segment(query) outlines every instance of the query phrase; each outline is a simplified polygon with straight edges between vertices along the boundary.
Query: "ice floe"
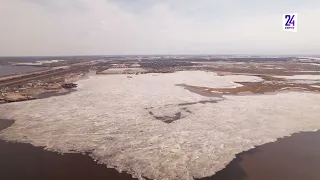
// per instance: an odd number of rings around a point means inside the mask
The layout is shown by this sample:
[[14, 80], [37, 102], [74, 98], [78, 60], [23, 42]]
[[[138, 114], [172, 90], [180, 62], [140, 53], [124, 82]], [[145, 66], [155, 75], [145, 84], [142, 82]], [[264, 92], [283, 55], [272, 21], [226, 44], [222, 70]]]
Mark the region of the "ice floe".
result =
[[[126, 171], [139, 178], [146, 177], [152, 179], [188, 180], [212, 175], [223, 168], [234, 158], [236, 154], [262, 144], [275, 141], [277, 138], [287, 136], [295, 132], [317, 130], [320, 126], [320, 94], [292, 92], [270, 95], [248, 96], [225, 96], [227, 99], [204, 97], [186, 90], [175, 84], [183, 84], [213, 87], [233, 87], [238, 84], [233, 81], [255, 81], [260, 79], [250, 76], [217, 76], [212, 73], [200, 72], [180, 72], [168, 74], [159, 74], [155, 77], [151, 74], [138, 75], [129, 80], [125, 75], [110, 75], [93, 76], [79, 82], [78, 91], [67, 95], [31, 101], [0, 105], [0, 119], [13, 119], [17, 121], [12, 126], [0, 132], [0, 138], [5, 140], [27, 142], [37, 146], [43, 146], [50, 150], [62, 152], [76, 151], [81, 152], [91, 152], [91, 156], [98, 161], [121, 171]], [[180, 111], [182, 112], [181, 119], [168, 124], [153, 117], [152, 113], [156, 116], [169, 116]], [[217, 103], [200, 103], [213, 101]]]

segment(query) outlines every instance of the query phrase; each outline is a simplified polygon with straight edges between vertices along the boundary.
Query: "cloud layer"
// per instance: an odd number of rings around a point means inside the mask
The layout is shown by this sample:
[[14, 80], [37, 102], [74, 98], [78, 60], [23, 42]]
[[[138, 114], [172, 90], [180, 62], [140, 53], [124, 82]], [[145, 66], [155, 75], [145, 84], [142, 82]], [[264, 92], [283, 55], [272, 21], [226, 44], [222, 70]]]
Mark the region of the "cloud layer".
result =
[[[2, 0], [0, 8], [0, 55], [69, 55], [104, 54], [224, 54], [307, 54], [311, 53], [316, 54], [320, 52], [320, 25], [315, 23], [320, 15], [320, 3], [312, 0], [303, 3], [298, 1], [279, 1], [258, 2], [250, 0], [240, 2], [233, 0], [224, 1], [210, 0], [193, 1], [189, 0], [165, 0], [161, 1], [141, 0], [132, 1], [120, 0], [70, 0], [66, 1], [60, 0]], [[282, 32], [282, 13], [295, 12], [299, 13], [299, 28], [297, 33]]]

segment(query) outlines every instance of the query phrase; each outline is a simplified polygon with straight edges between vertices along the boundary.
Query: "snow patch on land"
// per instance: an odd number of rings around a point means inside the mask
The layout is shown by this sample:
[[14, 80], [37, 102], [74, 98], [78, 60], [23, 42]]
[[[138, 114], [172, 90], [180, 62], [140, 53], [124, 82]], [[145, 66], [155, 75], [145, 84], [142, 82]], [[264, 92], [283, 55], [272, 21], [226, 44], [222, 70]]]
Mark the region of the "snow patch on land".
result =
[[310, 84], [319, 83], [320, 81], [320, 75], [295, 75], [291, 76], [276, 76], [274, 77], [286, 79], [287, 80], [291, 83], [306, 84]]
[[[209, 176], [222, 169], [239, 153], [259, 145], [275, 141], [277, 138], [287, 136], [295, 132], [316, 130], [320, 128], [320, 94], [291, 92], [272, 95], [250, 96], [225, 96], [227, 99], [205, 97], [190, 92], [174, 84], [184, 84], [213, 87], [235, 87], [234, 81], [255, 81], [260, 79], [250, 76], [220, 76], [210, 73], [196, 71], [198, 72], [180, 72], [155, 76], [149, 74], [134, 76], [129, 81], [125, 75], [93, 76], [79, 82], [78, 91], [67, 95], [31, 101], [0, 105], [0, 118], [17, 120], [14, 125], [0, 132], [0, 138], [5, 140], [27, 142], [37, 146], [44, 146], [53, 151], [67, 152], [74, 150], [78, 152], [92, 152], [91, 156], [99, 161], [119, 170], [126, 171], [139, 178], [143, 176], [152, 179], [188, 180]], [[165, 123], [156, 119], [147, 111], [151, 109], [156, 109], [155, 114], [160, 117], [163, 113], [176, 113], [181, 108], [187, 108], [191, 113], [184, 113], [182, 118], [170, 124]], [[216, 103], [194, 103], [192, 102], [223, 100]], [[167, 108], [172, 106], [172, 110]]]
[[282, 78], [290, 80], [320, 80], [320, 75], [294, 75], [292, 76], [274, 76], [277, 78]]

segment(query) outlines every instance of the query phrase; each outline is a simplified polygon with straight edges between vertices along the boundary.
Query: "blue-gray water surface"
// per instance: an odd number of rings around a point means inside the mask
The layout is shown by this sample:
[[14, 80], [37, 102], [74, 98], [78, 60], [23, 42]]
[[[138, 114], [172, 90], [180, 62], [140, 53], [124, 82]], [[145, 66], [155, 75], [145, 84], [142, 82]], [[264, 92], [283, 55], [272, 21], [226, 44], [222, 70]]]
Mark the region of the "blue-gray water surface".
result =
[[16, 74], [26, 73], [39, 70], [42, 69], [38, 67], [24, 66], [18, 66], [4, 65], [0, 65], [0, 76], [4, 76]]

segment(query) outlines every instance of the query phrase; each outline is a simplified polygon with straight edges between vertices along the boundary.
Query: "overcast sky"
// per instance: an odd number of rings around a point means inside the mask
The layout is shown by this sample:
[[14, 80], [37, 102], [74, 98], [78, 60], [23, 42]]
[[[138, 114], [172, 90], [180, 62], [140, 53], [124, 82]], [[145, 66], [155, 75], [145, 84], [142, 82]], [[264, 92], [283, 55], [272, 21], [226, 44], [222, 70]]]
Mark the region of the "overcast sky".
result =
[[[320, 0], [314, 0], [190, 0], [0, 0], [0, 56], [45, 55], [92, 55], [97, 54], [101, 55], [126, 54], [310, 54], [320, 54]], [[297, 33], [282, 31], [282, 13], [295, 12], [299, 14]]]

